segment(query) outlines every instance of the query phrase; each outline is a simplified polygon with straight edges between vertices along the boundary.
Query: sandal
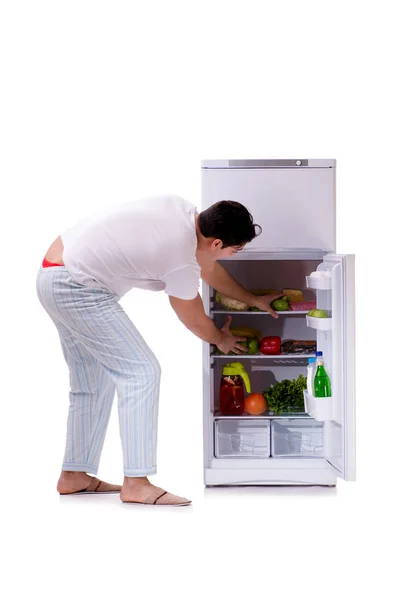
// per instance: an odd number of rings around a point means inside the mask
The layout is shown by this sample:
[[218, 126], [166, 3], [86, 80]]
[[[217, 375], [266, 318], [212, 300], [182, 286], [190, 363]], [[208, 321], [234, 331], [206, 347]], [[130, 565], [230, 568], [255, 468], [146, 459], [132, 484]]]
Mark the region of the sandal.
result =
[[133, 501], [129, 501], [121, 500], [125, 503], [140, 504], [171, 506], [185, 506], [191, 504], [191, 500], [181, 497], [174, 495], [158, 487], [154, 487], [156, 488], [147, 496], [143, 502]]
[[92, 477], [92, 480], [87, 488], [74, 492], [60, 493], [60, 495], [71, 495], [96, 494], [100, 494], [119, 493], [121, 490], [121, 486], [111, 484], [104, 482], [100, 480], [95, 477]]

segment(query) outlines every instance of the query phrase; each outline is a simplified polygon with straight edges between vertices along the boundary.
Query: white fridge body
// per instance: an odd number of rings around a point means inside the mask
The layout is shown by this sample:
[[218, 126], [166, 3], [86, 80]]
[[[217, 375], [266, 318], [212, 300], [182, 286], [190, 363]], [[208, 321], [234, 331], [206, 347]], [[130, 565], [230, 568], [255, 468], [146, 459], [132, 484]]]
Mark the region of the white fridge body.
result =
[[309, 355], [220, 355], [212, 345], [203, 341], [204, 453], [204, 485], [335, 485], [338, 476], [346, 480], [355, 480], [355, 314], [354, 255], [336, 255], [335, 190], [335, 160], [286, 160], [202, 161], [202, 210], [221, 200], [235, 200], [245, 205], [263, 230], [244, 250], [221, 262], [226, 270], [246, 289], [302, 289], [306, 300], [316, 300], [317, 306], [328, 311], [329, 319], [313, 319], [307, 316], [307, 311], [279, 313], [279, 320], [273, 319], [268, 313], [228, 311], [214, 303], [215, 291], [202, 281], [202, 296], [205, 310], [219, 328], [224, 325], [227, 313], [233, 317], [231, 327], [249, 326], [259, 329], [263, 335], [279, 335], [281, 339], [316, 340], [317, 350], [322, 350], [332, 389], [331, 398], [315, 398], [304, 393], [305, 413], [274, 415], [227, 417], [219, 413], [219, 389], [223, 364], [242, 361], [251, 380], [252, 391], [261, 392], [283, 379], [293, 379], [305, 373]]

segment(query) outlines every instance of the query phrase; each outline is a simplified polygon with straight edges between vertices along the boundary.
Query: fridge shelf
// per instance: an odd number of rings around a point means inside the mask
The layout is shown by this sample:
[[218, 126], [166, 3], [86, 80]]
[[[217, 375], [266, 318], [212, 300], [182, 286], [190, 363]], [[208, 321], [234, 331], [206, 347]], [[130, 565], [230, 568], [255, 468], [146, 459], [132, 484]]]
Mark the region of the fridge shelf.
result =
[[[240, 315], [244, 314], [255, 315], [259, 314], [266, 315], [270, 315], [269, 311], [251, 311], [223, 310], [215, 309], [217, 310], [212, 309], [210, 314], [236, 314]], [[295, 311], [290, 310], [286, 311], [274, 311], [278, 314], [286, 315], [288, 316], [305, 315], [310, 311]]]
[[305, 409], [308, 414], [313, 418], [318, 421], [324, 421], [333, 420], [333, 397], [326, 397], [318, 398], [309, 394], [304, 389], [304, 399]]
[[215, 353], [210, 355], [211, 358], [223, 358], [237, 361], [243, 358], [248, 359], [262, 359], [286, 362], [301, 359], [306, 359], [310, 358], [315, 357], [315, 353], [305, 354], [295, 354], [265, 355], [260, 353], [256, 354], [219, 354]]
[[330, 290], [332, 287], [331, 276], [326, 275], [321, 273], [320, 275], [316, 276], [306, 276], [306, 283], [308, 288], [316, 289], [321, 290]]
[[327, 318], [320, 318], [308, 316], [306, 318], [307, 326], [317, 330], [323, 331], [327, 331], [332, 330], [332, 319], [331, 317]]
[[218, 410], [214, 414], [215, 419], [224, 419], [258, 420], [267, 419], [271, 420], [282, 419], [294, 418], [299, 419], [308, 419], [308, 420], [313, 418], [308, 413], [304, 412], [285, 412], [280, 415], [275, 415], [268, 412], [264, 413], [260, 415], [255, 415], [245, 414], [238, 416], [230, 416], [222, 415]]

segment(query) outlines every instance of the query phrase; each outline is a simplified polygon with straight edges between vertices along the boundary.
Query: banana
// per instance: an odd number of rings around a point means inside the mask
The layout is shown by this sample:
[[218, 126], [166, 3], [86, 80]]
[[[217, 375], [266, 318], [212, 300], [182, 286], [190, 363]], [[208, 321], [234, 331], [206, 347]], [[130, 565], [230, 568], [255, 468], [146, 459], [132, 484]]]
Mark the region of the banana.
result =
[[240, 327], [236, 328], [230, 328], [230, 332], [235, 336], [240, 337], [246, 337], [251, 338], [255, 337], [260, 338], [262, 337], [262, 333], [258, 330], [253, 328], [245, 327]]
[[284, 289], [283, 288], [282, 293], [289, 297], [292, 302], [303, 302], [304, 300], [303, 293], [301, 290], [293, 289]]

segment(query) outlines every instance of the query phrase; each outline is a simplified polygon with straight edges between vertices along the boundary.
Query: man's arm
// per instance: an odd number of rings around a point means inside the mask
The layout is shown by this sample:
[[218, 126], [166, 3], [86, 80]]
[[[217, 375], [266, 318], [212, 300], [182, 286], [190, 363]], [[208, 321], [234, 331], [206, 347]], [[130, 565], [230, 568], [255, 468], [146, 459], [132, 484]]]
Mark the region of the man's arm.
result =
[[225, 324], [221, 330], [216, 327], [211, 319], [205, 314], [202, 299], [198, 293], [195, 299], [189, 300], [184, 300], [173, 296], [169, 296], [170, 303], [181, 322], [193, 333], [198, 337], [211, 344], [215, 344], [225, 355], [232, 351], [235, 354], [242, 354], [247, 352], [247, 347], [240, 343], [248, 340], [244, 337], [233, 336], [228, 327], [233, 317], [227, 316]]
[[274, 300], [283, 296], [283, 294], [256, 296], [237, 282], [218, 262], [214, 261], [213, 263], [204, 263], [201, 267], [201, 278], [217, 291], [234, 299], [245, 303], [252, 307], [256, 307], [263, 311], [269, 312], [275, 318], [279, 318], [277, 313], [271, 308], [271, 304]]
[[236, 300], [241, 301], [251, 306], [257, 306], [259, 298], [243, 287], [215, 260], [212, 265], [206, 268], [201, 268], [201, 278], [217, 291], [230, 297]]
[[190, 331], [203, 340], [212, 344], [219, 345], [223, 342], [224, 334], [215, 325], [212, 320], [205, 313], [203, 303], [199, 293], [193, 300], [186, 300], [171, 296], [169, 296], [169, 300], [172, 307], [180, 320]]

